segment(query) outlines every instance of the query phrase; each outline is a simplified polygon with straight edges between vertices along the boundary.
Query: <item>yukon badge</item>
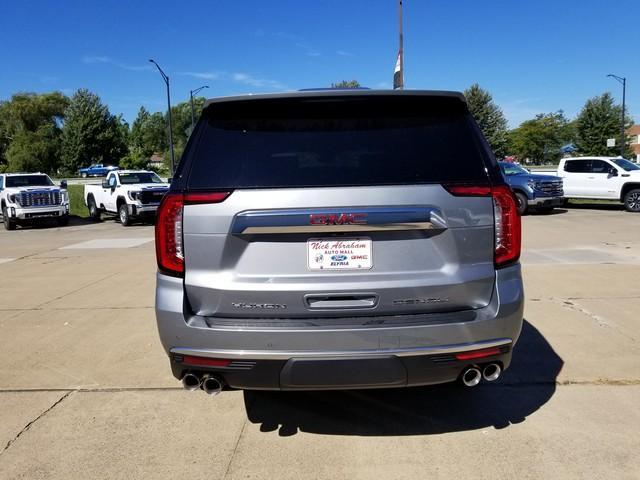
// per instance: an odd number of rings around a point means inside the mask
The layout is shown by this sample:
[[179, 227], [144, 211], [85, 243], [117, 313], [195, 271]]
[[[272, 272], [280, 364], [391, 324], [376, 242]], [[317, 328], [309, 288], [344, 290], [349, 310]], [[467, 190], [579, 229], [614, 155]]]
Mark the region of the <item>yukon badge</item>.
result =
[[308, 222], [312, 225], [338, 225], [361, 224], [367, 224], [367, 213], [332, 213], [328, 214], [311, 214]]

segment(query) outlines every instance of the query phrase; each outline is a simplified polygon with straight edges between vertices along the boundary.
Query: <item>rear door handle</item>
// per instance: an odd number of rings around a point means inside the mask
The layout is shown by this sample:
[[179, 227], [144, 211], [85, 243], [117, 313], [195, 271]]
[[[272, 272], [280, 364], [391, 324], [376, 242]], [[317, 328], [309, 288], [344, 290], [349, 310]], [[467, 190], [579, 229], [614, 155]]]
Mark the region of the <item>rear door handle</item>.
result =
[[378, 302], [378, 295], [371, 293], [359, 293], [357, 294], [311, 294], [305, 296], [305, 302], [309, 309], [343, 309], [366, 308], [374, 308]]

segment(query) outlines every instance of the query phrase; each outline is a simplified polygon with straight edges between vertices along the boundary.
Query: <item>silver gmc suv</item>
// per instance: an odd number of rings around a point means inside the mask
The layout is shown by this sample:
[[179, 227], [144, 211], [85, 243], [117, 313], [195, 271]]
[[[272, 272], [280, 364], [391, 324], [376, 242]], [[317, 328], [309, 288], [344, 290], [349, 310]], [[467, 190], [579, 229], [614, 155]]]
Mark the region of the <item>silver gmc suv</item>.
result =
[[515, 199], [460, 93], [427, 91], [334, 90], [220, 98], [208, 102], [189, 141], [169, 191], [159, 208], [156, 229], [157, 263], [156, 313], [159, 333], [174, 375], [188, 389], [217, 394], [222, 388], [296, 390], [401, 387], [459, 381], [468, 386], [497, 379], [508, 366], [523, 322], [523, 289], [520, 266], [521, 228]]

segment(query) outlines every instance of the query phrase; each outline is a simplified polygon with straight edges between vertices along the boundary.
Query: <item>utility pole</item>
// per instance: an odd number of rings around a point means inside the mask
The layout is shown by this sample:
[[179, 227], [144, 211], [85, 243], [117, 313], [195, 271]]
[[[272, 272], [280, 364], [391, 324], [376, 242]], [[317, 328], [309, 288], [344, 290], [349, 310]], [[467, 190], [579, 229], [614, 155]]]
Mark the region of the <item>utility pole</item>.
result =
[[626, 145], [625, 122], [625, 117], [626, 83], [626, 77], [622, 77], [608, 73], [607, 77], [611, 77], [621, 83], [623, 87], [622, 100], [621, 128], [620, 151], [620, 157], [624, 157], [624, 153]]
[[169, 78], [160, 67], [153, 59], [149, 59], [149, 62], [153, 63], [156, 67], [160, 73], [166, 85], [167, 94], [168, 110], [168, 116], [169, 138], [170, 151], [171, 169], [171, 175], [173, 176], [175, 172], [175, 166], [174, 151], [172, 131], [171, 111], [170, 94], [170, 85]]
[[400, 58], [401, 80], [401, 89], [405, 88], [404, 87], [404, 60], [403, 37], [403, 19], [402, 0], [399, 0], [399, 54]]
[[209, 86], [208, 85], [204, 85], [194, 90], [190, 90], [190, 95], [191, 117], [191, 128], [190, 135], [193, 131], [195, 126], [195, 113], [193, 100], [193, 96], [202, 90], [202, 89], [209, 88]]

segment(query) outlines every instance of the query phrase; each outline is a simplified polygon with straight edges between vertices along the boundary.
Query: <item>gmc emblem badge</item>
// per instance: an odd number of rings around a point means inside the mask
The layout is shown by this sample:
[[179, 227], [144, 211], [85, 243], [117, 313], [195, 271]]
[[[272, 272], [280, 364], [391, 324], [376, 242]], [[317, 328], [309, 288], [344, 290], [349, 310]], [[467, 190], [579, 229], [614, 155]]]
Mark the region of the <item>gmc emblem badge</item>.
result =
[[343, 213], [335, 214], [331, 214], [311, 214], [309, 220], [311, 225], [337, 225], [360, 224], [367, 224], [367, 213]]

